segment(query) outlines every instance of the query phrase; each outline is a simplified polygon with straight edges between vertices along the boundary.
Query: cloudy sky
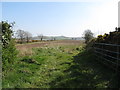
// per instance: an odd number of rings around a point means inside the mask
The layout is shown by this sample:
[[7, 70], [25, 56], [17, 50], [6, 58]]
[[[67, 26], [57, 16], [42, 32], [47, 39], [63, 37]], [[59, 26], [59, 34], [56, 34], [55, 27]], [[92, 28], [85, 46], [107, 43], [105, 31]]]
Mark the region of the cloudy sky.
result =
[[84, 30], [89, 29], [96, 35], [100, 34], [107, 33], [110, 31], [114, 31], [116, 29], [114, 28], [118, 26], [118, 0], [77, 0], [73, 2], [72, 0], [61, 0], [63, 1], [56, 0], [56, 2], [53, 0], [51, 1], [47, 0], [43, 2], [42, 0], [38, 1], [39, 0], [35, 0], [33, 3], [33, 0], [26, 0], [26, 2], [19, 0], [16, 2], [13, 0], [11, 0], [11, 2], [7, 0], [2, 0], [1, 4], [0, 2], [0, 7], [2, 7], [2, 9], [0, 9], [1, 14], [0, 17], [1, 19], [6, 21], [11, 22], [15, 21], [16, 23], [14, 27], [15, 30], [21, 29], [27, 31], [31, 32], [34, 36], [40, 34], [46, 35], [49, 36], [58, 36], [62, 35], [72, 37], [80, 37], [84, 31]]

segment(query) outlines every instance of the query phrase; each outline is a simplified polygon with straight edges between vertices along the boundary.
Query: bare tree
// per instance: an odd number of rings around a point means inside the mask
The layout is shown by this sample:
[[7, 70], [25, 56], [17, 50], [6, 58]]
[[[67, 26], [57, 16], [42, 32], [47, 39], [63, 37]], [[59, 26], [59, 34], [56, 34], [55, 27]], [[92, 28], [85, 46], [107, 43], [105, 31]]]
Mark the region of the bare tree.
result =
[[86, 45], [92, 38], [93, 40], [93, 32], [92, 34], [91, 30], [87, 29], [89, 30], [85, 30], [83, 34], [85, 36], [83, 37], [85, 40]]
[[25, 31], [23, 30], [19, 30], [21, 29], [17, 30], [16, 35], [17, 33], [17, 38], [20, 39], [21, 42], [20, 43], [22, 44], [25, 38]]
[[26, 31], [25, 32], [25, 36], [27, 43], [29, 42], [32, 37], [32, 34], [30, 32]]
[[44, 36], [42, 35], [44, 34], [39, 34], [38, 37], [42, 42]]

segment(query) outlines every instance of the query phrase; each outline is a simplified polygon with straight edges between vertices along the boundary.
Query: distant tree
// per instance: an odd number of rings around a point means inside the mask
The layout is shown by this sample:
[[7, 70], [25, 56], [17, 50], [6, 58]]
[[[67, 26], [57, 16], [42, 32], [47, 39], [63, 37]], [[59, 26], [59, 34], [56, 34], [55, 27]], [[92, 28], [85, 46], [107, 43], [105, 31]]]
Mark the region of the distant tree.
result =
[[85, 40], [86, 45], [92, 38], [93, 40], [93, 32], [92, 34], [91, 30], [87, 29], [89, 30], [85, 30], [83, 34], [83, 37]]
[[16, 35], [17, 33], [17, 38], [18, 38], [22, 41], [20, 43], [22, 44], [24, 40], [26, 35], [24, 34], [26, 34], [24, 30], [19, 30], [21, 29], [17, 30]]
[[25, 32], [25, 37], [27, 42], [27, 44], [32, 37], [32, 34], [30, 32], [26, 31]]
[[39, 34], [38, 37], [42, 42], [44, 36], [42, 35], [44, 34]]

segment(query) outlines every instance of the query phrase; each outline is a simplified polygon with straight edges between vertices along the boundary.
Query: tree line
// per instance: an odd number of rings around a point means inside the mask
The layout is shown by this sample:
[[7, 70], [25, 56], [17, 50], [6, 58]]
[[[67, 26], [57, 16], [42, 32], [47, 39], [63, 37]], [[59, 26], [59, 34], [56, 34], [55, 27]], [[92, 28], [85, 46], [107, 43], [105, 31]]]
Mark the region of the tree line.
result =
[[[29, 43], [30, 41], [31, 43], [32, 38], [32, 34], [30, 32], [19, 29], [20, 30], [15, 31], [17, 32], [15, 33], [17, 42], [21, 43], [21, 44], [25, 42]], [[42, 35], [44, 34], [38, 34], [38, 36], [37, 36], [40, 40], [41, 41], [42, 41], [44, 36]]]
[[16, 32], [16, 36], [17, 38], [15, 39], [20, 40], [21, 45], [26, 39], [27, 44], [29, 42], [32, 37], [32, 34], [30, 32], [22, 30], [17, 30]]
[[[38, 41], [43, 41], [44, 36], [42, 35], [44, 34], [39, 34], [36, 36], [40, 39], [38, 40], [32, 40], [33, 37], [31, 33], [27, 31], [19, 29], [20, 30], [17, 30], [14, 34], [13, 30], [11, 33], [13, 34], [11, 35], [15, 37], [15, 41], [18, 43], [23, 44], [21, 43], [26, 43]], [[86, 44], [92, 39], [94, 38], [93, 34], [94, 35], [91, 31], [92, 30], [87, 29], [89, 30], [85, 30], [83, 34], [83, 38], [84, 38]], [[14, 21], [12, 24], [11, 22], [12, 26], [10, 27], [13, 27], [15, 23]], [[3, 21], [2, 23], [5, 24], [3, 23], [8, 23]], [[1, 33], [6, 33], [4, 31]], [[4, 30], [4, 26], [2, 26], [3, 28]], [[55, 40], [55, 39], [56, 38], [52, 39]]]

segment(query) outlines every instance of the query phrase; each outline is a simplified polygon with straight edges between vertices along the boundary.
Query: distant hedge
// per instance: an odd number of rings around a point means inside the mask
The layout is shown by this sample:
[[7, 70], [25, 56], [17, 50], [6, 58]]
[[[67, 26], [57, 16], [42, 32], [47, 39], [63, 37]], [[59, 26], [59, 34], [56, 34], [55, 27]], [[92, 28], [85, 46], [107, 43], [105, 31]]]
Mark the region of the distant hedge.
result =
[[120, 46], [120, 28], [119, 28], [117, 29], [115, 30], [117, 31], [109, 32], [108, 34], [106, 33], [103, 35], [98, 35], [97, 38], [92, 39], [88, 44], [89, 45], [93, 45], [95, 43], [102, 43], [115, 44], [119, 44]]
[[[95, 43], [103, 43], [112, 44], [116, 44], [120, 45], [120, 28], [116, 28], [116, 30], [112, 32], [107, 33], [109, 34], [105, 33], [104, 35], [98, 35], [97, 38], [92, 39], [86, 46], [87, 49], [91, 49], [91, 47], [95, 47], [96, 46]], [[109, 46], [104, 46], [104, 48], [112, 51], [117, 51], [116, 48], [117, 47], [112, 47], [112, 48]], [[99, 47], [100, 47], [100, 45], [96, 45]], [[120, 50], [119, 51], [120, 53]]]
[[108, 34], [105, 33], [104, 35], [98, 35], [98, 36], [95, 42], [104, 43], [116, 44], [120, 44], [120, 31], [118, 30], [111, 32]]

